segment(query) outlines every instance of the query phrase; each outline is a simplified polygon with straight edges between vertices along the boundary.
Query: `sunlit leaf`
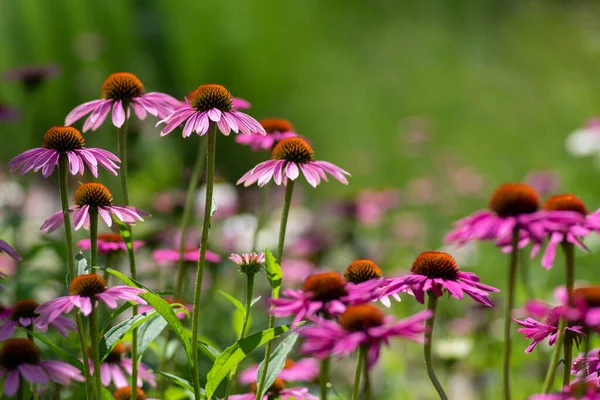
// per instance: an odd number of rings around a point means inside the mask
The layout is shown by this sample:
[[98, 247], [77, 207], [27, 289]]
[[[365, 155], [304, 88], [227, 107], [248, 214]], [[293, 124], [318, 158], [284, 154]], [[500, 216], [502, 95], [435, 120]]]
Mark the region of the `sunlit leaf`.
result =
[[[293, 348], [298, 338], [298, 333], [294, 332], [287, 336], [272, 353], [268, 367], [267, 374], [265, 378], [265, 382], [262, 386], [262, 393], [261, 398], [264, 396], [279, 374], [284, 367], [288, 355]], [[260, 364], [257, 373], [257, 382], [262, 375], [264, 360]]]
[[279, 291], [281, 286], [282, 278], [282, 270], [280, 266], [276, 261], [274, 256], [267, 247], [265, 250], [265, 270], [272, 289], [273, 297], [278, 297]]

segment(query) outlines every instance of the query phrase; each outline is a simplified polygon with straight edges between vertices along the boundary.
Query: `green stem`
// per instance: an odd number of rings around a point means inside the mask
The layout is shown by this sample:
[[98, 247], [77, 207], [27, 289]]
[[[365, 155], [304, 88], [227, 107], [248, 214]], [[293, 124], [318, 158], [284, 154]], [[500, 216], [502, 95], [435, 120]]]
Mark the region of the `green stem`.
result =
[[97, 208], [90, 207], [89, 211], [90, 223], [90, 263], [92, 267], [97, 267], [97, 245], [98, 223], [98, 212]]
[[361, 372], [363, 367], [364, 361], [363, 363], [363, 358], [366, 358], [365, 347], [361, 345], [359, 352], [356, 367], [354, 382], [354, 387], [352, 395], [352, 400], [357, 400], [359, 395], [360, 389]]
[[17, 400], [25, 400], [25, 380], [21, 378], [20, 381], [18, 390], [17, 395]]
[[[63, 153], [59, 158], [59, 188], [64, 222], [66, 250], [68, 265], [69, 282], [73, 280], [76, 276], [75, 267], [75, 262], [73, 248], [73, 239], [71, 221], [69, 210], [68, 177], [69, 176], [68, 159], [67, 155]], [[87, 339], [81, 315], [77, 312], [76, 319], [80, 349], [84, 367], [85, 385], [86, 393], [88, 398], [92, 398], [93, 394], [92, 381], [87, 353]]]
[[186, 243], [187, 232], [192, 221], [194, 205], [195, 194], [202, 174], [206, 156], [206, 152], [204, 149], [204, 142], [203, 137], [198, 137], [199, 143], [198, 152], [189, 183], [181, 223], [180, 234], [179, 255], [177, 267], [176, 293], [182, 295], [183, 286], [185, 278], [185, 269], [184, 254], [187, 242]]
[[262, 191], [260, 191], [261, 195], [259, 213], [258, 212], [256, 227], [253, 236], [251, 249], [254, 251], [257, 251], [258, 242], [260, 231], [262, 228], [266, 214], [266, 209], [268, 201], [269, 195], [268, 197], [269, 187], [265, 186]]
[[573, 346], [572, 341], [569, 337], [565, 337], [563, 344], [564, 350], [564, 358], [563, 383], [563, 387], [570, 385], [571, 376], [572, 354]]
[[424, 350], [424, 355], [427, 372], [429, 377], [441, 400], [448, 400], [448, 398], [443, 389], [443, 388], [438, 379], [433, 368], [431, 352], [432, 352], [433, 332], [435, 320], [438, 298], [435, 294], [429, 292], [427, 309], [431, 311], [432, 313], [431, 317], [426, 321], [426, 326]]
[[[246, 301], [245, 302], [245, 311], [242, 328], [238, 339], [241, 339], [247, 336], [248, 330], [249, 329], [250, 311], [253, 293], [254, 281], [255, 273], [248, 273], [247, 276]], [[233, 383], [237, 372], [237, 365], [232, 370], [229, 376], [229, 380], [226, 389], [224, 400], [228, 400]]]
[[99, 353], [98, 322], [97, 309], [92, 307], [92, 311], [88, 318], [91, 341], [92, 353], [92, 359], [94, 366], [94, 374], [95, 388], [96, 398], [101, 399], [101, 387], [102, 389], [101, 377], [100, 362]]
[[207, 176], [204, 218], [196, 278], [195, 283], [193, 308], [192, 319], [192, 369], [195, 399], [201, 399], [200, 390], [200, 384], [198, 358], [198, 341], [195, 339], [198, 337], [200, 309], [200, 297], [202, 288], [203, 276], [208, 239], [210, 227], [214, 184], [214, 171], [216, 154], [217, 126], [215, 122], [210, 122], [208, 133], [207, 160]]
[[[287, 225], [295, 181], [292, 180], [288, 180], [286, 187], [282, 209], [281, 215], [278, 244], [277, 259], [281, 265], [283, 254], [285, 241], [285, 237]], [[271, 355], [272, 347], [272, 341], [268, 341], [266, 345], [262, 372], [257, 384], [256, 400], [261, 400], [260, 394], [263, 390], [264, 382], [265, 382]], [[275, 322], [275, 317], [272, 315], [269, 316], [269, 324], [268, 329], [273, 329]], [[278, 294], [272, 292], [272, 297], [275, 298]]]
[[[127, 139], [127, 127], [128, 121], [127, 118], [121, 128], [118, 128], [118, 149], [119, 157], [121, 161], [119, 174], [120, 178], [123, 200], [123, 205], [129, 206], [128, 181], [128, 162]], [[128, 108], [124, 103], [124, 108], [127, 109]]]
[[328, 385], [330, 377], [330, 361], [331, 361], [330, 357], [326, 357], [321, 361], [320, 370], [320, 378], [319, 380], [320, 384], [320, 388], [321, 400], [327, 400], [328, 392]]
[[362, 345], [362, 351], [364, 351], [363, 360], [363, 377], [364, 381], [363, 390], [365, 400], [371, 400], [371, 388], [369, 370], [369, 365], [368, 355], [369, 345]]
[[504, 400], [511, 400], [510, 386], [510, 370], [511, 348], [511, 316], [514, 305], [514, 295], [519, 253], [518, 243], [519, 239], [519, 228], [515, 227], [512, 233], [512, 247], [508, 275], [508, 279], [507, 302], [505, 307], [504, 334], [504, 343], [505, 341], [503, 364], [503, 382]]
[[565, 318], [561, 318], [559, 322], [558, 329], [558, 333], [554, 347], [551, 359], [545, 379], [542, 391], [543, 394], [549, 393], [552, 389], [554, 381], [556, 370], [559, 364], [560, 354], [563, 344], [565, 336], [565, 329], [567, 325]]
[[[569, 306], [573, 306], [574, 302], [573, 297], [573, 290], [575, 277], [574, 252], [574, 245], [565, 241], [562, 244], [563, 250], [565, 254], [566, 268], [566, 290], [567, 288]], [[571, 376], [571, 370], [573, 346], [573, 341], [567, 336], [564, 341], [564, 364], [563, 383], [563, 387], [570, 384]]]
[[[109, 252], [106, 254], [105, 261], [105, 268], [107, 269], [112, 268], [112, 262], [114, 258], [114, 256], [113, 252]], [[107, 285], [111, 275], [108, 271], [105, 270], [103, 274], [103, 278], [106, 283], [107, 283]]]

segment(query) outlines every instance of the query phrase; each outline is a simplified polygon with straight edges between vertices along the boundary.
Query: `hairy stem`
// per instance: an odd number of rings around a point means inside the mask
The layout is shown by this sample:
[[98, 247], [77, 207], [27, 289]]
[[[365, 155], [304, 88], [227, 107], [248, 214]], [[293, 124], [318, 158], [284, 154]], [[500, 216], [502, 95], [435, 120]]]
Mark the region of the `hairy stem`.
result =
[[444, 391], [444, 390], [435, 373], [433, 366], [431, 352], [432, 352], [433, 332], [437, 307], [438, 298], [435, 294], [429, 293], [427, 309], [432, 312], [432, 316], [426, 322], [426, 326], [424, 350], [424, 355], [427, 372], [429, 377], [441, 400], [448, 400], [448, 398]]
[[556, 370], [559, 364], [561, 349], [563, 346], [565, 335], [565, 329], [567, 325], [566, 318], [561, 318], [559, 322], [558, 329], [558, 333], [554, 347], [551, 359], [545, 379], [544, 384], [542, 389], [542, 393], [545, 394], [551, 391], [554, 381]]
[[356, 367], [354, 382], [354, 387], [352, 395], [352, 400], [357, 400], [359, 395], [360, 389], [361, 372], [364, 364], [363, 359], [367, 357], [364, 346], [361, 346], [359, 352]]
[[320, 370], [320, 380], [319, 378], [320, 388], [321, 400], [327, 400], [328, 394], [328, 387], [330, 376], [330, 361], [331, 361], [330, 357], [326, 357], [321, 361]]
[[97, 309], [92, 307], [92, 311], [88, 318], [91, 341], [92, 359], [94, 366], [94, 374], [95, 388], [96, 398], [101, 399], [101, 387], [102, 389], [101, 376], [100, 364], [99, 351], [98, 322]]
[[504, 400], [511, 400], [510, 381], [511, 340], [511, 333], [512, 311], [514, 304], [514, 300], [515, 284], [517, 271], [519, 250], [518, 246], [519, 236], [519, 228], [515, 227], [512, 233], [512, 247], [508, 275], [508, 282], [507, 297], [505, 309], [504, 324], [504, 343], [505, 341], [503, 364], [503, 384]]

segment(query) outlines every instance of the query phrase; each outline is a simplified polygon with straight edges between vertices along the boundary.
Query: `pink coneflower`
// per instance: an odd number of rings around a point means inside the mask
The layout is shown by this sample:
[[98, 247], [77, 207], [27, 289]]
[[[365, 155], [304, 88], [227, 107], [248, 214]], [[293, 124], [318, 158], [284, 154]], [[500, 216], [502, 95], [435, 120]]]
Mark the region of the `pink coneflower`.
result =
[[[309, 389], [300, 387], [290, 388], [286, 388], [285, 382], [280, 378], [278, 377], [269, 388], [263, 398], [263, 400], [275, 399], [288, 400], [319, 400], [319, 398], [309, 393]], [[256, 383], [251, 384], [251, 393], [228, 396], [230, 400], [254, 400], [256, 397]]]
[[535, 170], [537, 171], [532, 171], [525, 176], [524, 182], [530, 185], [538, 192], [540, 196], [544, 198], [556, 192], [560, 186], [560, 180], [558, 175], [556, 172], [549, 170]]
[[[132, 359], [127, 357], [125, 345], [118, 343], [110, 352], [100, 366], [100, 371], [102, 386], [109, 387], [112, 381], [117, 389], [128, 386], [129, 379], [125, 376], [126, 372], [130, 377], [132, 374]], [[138, 387], [142, 387], [144, 381], [153, 387], [156, 387], [156, 381], [155, 376], [146, 365], [140, 362], [138, 365], [138, 372], [137, 383]], [[94, 374], [93, 363], [89, 362], [90, 374]]]
[[330, 316], [338, 315], [344, 312], [347, 304], [363, 303], [372, 299], [374, 290], [379, 287], [379, 281], [372, 285], [356, 285], [347, 282], [338, 272], [324, 272], [311, 275], [305, 281], [301, 290], [285, 289], [280, 298], [268, 300], [273, 307], [269, 312], [276, 317], [282, 317], [295, 316], [291, 325], [295, 326], [304, 319], [309, 319], [318, 313]]
[[285, 184], [288, 178], [294, 180], [299, 176], [301, 171], [309, 184], [315, 188], [323, 178], [327, 182], [326, 173], [331, 175], [337, 180], [344, 184], [349, 184], [344, 175], [351, 176], [348, 172], [326, 161], [314, 161], [314, 151], [310, 145], [305, 139], [298, 137], [282, 139], [274, 148], [272, 152], [272, 159], [261, 163], [248, 172], [238, 180], [237, 185], [244, 183], [245, 187], [249, 186], [258, 181], [258, 184], [261, 188], [273, 178], [275, 184], [280, 185]]
[[348, 355], [358, 350], [361, 345], [367, 345], [369, 349], [369, 365], [373, 367], [379, 356], [381, 344], [388, 344], [390, 339], [394, 337], [400, 337], [424, 344], [425, 321], [432, 316], [431, 310], [425, 310], [407, 318], [397, 321], [391, 316], [387, 316], [378, 308], [369, 304], [361, 304], [348, 307], [345, 312], [340, 315], [339, 322], [323, 319], [314, 319], [314, 324], [300, 329], [300, 335], [305, 339], [300, 351], [306, 354], [310, 354], [320, 359], [332, 356], [343, 356]]
[[[558, 327], [560, 318], [564, 315], [565, 306], [558, 306], [547, 310], [545, 318], [542, 322], [532, 318], [528, 317], [523, 320], [514, 319], [512, 320], [523, 327], [516, 330], [525, 336], [524, 339], [532, 339], [531, 344], [526, 348], [525, 353], [529, 353], [535, 348], [537, 344], [548, 338], [548, 345], [553, 346], [558, 336]], [[565, 329], [565, 334], [578, 344], [582, 341], [585, 335], [581, 323], [573, 322], [569, 321], [568, 325]]]
[[[193, 304], [187, 304], [184, 299], [179, 298], [175, 297], [167, 297], [163, 299], [170, 304], [180, 304], [189, 312], [187, 313], [192, 313], [193, 309]], [[186, 312], [179, 308], [177, 309], [173, 309], [180, 321], [186, 317]], [[143, 305], [138, 308], [138, 313], [142, 313], [150, 311], [155, 309], [150, 305]]]
[[593, 375], [597, 376], [600, 371], [600, 348], [596, 349], [591, 350], [586, 354], [582, 354], [574, 360], [572, 367], [572, 373], [577, 374], [585, 370], [585, 375]]
[[[117, 389], [113, 394], [114, 400], [130, 400], [132, 397], [132, 386], [127, 386]], [[154, 398], [147, 398], [144, 392], [141, 388], [137, 387], [136, 394], [136, 398], [139, 400], [161, 400]]]
[[232, 104], [233, 109], [247, 109], [251, 108], [251, 103], [248, 101], [244, 99], [238, 97], [234, 97], [233, 100], [233, 106]]
[[[126, 252], [127, 248], [123, 239], [120, 234], [114, 233], [101, 233], [97, 235], [97, 244], [99, 253], [105, 255], [111, 253], [116, 253], [121, 251]], [[77, 242], [77, 246], [81, 249], [85, 251], [90, 249], [91, 245], [90, 239], [84, 239]], [[135, 252], [146, 243], [140, 240], [133, 240], [133, 248]]]
[[538, 241], [543, 240], [544, 229], [540, 222], [541, 216], [538, 212], [540, 205], [540, 199], [535, 189], [525, 183], [507, 183], [498, 187], [491, 197], [488, 210], [479, 211], [454, 223], [455, 229], [445, 237], [445, 242], [463, 244], [473, 240], [500, 240], [510, 236], [515, 228], [527, 232]]
[[459, 266], [451, 255], [445, 252], [427, 251], [418, 255], [411, 267], [411, 274], [398, 278], [389, 279], [389, 284], [382, 291], [387, 295], [410, 289], [419, 303], [424, 304], [424, 296], [426, 292], [431, 292], [440, 298], [446, 290], [453, 298], [462, 299], [466, 293], [478, 302], [490, 307], [494, 305], [489, 299], [489, 292], [499, 292], [499, 289], [482, 284], [476, 274], [471, 272], [463, 272], [459, 270]]
[[70, 295], [57, 298], [49, 301], [41, 305], [34, 311], [40, 315], [39, 323], [43, 325], [48, 325], [62, 314], [68, 313], [75, 307], [79, 309], [83, 315], [88, 316], [94, 307], [100, 300], [110, 308], [116, 308], [118, 300], [130, 301], [140, 304], [148, 304], [139, 296], [144, 290], [128, 286], [114, 286], [110, 288], [106, 288], [106, 282], [103, 278], [96, 274], [88, 274], [75, 277], [69, 286], [69, 291]]
[[[174, 262], [179, 261], [179, 249], [168, 249], [157, 249], [152, 252], [152, 256], [157, 263]], [[198, 247], [191, 247], [184, 249], [183, 260], [187, 262], [197, 262], [199, 255], [200, 251]], [[206, 261], [213, 263], [219, 263], [221, 260], [221, 256], [207, 249], [206, 252]]]
[[[389, 299], [389, 295], [397, 301], [402, 301], [397, 293], [385, 293], [386, 288], [390, 281], [389, 279], [384, 279], [383, 274], [379, 266], [371, 260], [367, 259], [358, 259], [351, 262], [345, 271], [344, 276], [347, 281], [361, 291], [368, 287], [367, 293], [370, 293], [372, 299], [379, 299], [386, 307], [390, 307], [391, 303]], [[366, 298], [365, 301], [371, 300]]]
[[201, 136], [207, 133], [211, 121], [216, 123], [219, 129], [224, 135], [228, 135], [232, 130], [236, 133], [241, 132], [248, 135], [255, 133], [266, 134], [261, 125], [254, 119], [248, 115], [234, 109], [233, 97], [226, 88], [217, 84], [205, 84], [200, 86], [186, 97], [186, 104], [176, 110], [167, 117], [157, 123], [157, 126], [165, 122], [166, 126], [161, 130], [161, 136], [165, 136], [185, 121], [187, 121], [183, 130], [183, 137], [189, 137], [194, 131]]
[[[565, 312], [566, 317], [570, 320], [579, 320], [588, 327], [596, 329], [600, 328], [600, 286], [588, 286], [573, 289], [572, 296], [574, 305], [570, 307]], [[566, 290], [557, 291], [557, 296], [561, 301], [564, 306], [567, 306], [569, 300]]]
[[93, 176], [98, 177], [98, 166], [102, 167], [114, 175], [118, 175], [117, 170], [119, 166], [114, 162], [121, 162], [117, 156], [105, 150], [97, 148], [85, 148], [85, 141], [81, 133], [75, 128], [68, 126], [54, 126], [47, 130], [42, 140], [42, 147], [29, 150], [12, 159], [8, 164], [11, 172], [21, 168], [21, 176], [31, 170], [35, 172], [41, 170], [44, 177], [49, 177], [59, 163], [60, 156], [64, 154], [68, 157], [69, 172], [73, 175], [79, 174], [83, 175], [86, 164]]
[[[277, 377], [285, 381], [295, 382], [304, 381], [312, 381], [319, 376], [319, 364], [317, 360], [313, 358], [303, 358], [297, 361], [286, 359], [284, 367]], [[258, 364], [253, 364], [240, 373], [240, 383], [249, 384], [256, 381], [258, 369]]]
[[600, 386], [598, 382], [598, 377], [591, 376], [583, 380], [574, 380], [569, 386], [565, 386], [561, 393], [536, 394], [528, 397], [528, 400], [600, 400]]
[[[6, 340], [14, 334], [16, 327], [30, 328], [38, 331], [45, 332], [49, 326], [40, 323], [39, 315], [35, 310], [40, 304], [33, 300], [27, 299], [16, 302], [12, 308], [11, 313], [6, 319], [0, 319], [0, 341]], [[56, 329], [62, 335], [67, 337], [69, 330], [73, 331], [77, 328], [74, 322], [63, 316], [60, 316], [50, 322], [50, 326]]]
[[0, 253], [5, 253], [16, 261], [22, 261], [22, 258], [18, 252], [5, 242], [2, 240], [0, 240]]
[[163, 118], [170, 114], [180, 102], [176, 99], [163, 93], [155, 92], [146, 93], [142, 82], [133, 74], [126, 72], [112, 73], [103, 83], [101, 91], [102, 99], [90, 101], [79, 105], [70, 112], [65, 119], [65, 125], [71, 125], [84, 116], [91, 113], [83, 125], [83, 133], [90, 129], [94, 131], [101, 126], [112, 109], [112, 121], [114, 126], [120, 128], [130, 116], [130, 106], [140, 120], [144, 120], [148, 113]]
[[[90, 216], [90, 211], [97, 211], [99, 215], [109, 227], [113, 225], [112, 216], [127, 224], [132, 224], [138, 221], [143, 221], [142, 215], [147, 216], [150, 214], [136, 208], [128, 206], [120, 206], [112, 205], [112, 194], [103, 184], [92, 182], [81, 184], [74, 194], [74, 201], [76, 205], [69, 208], [69, 212], [74, 213], [73, 220], [74, 229], [77, 230], [84, 226], [89, 228]], [[53, 214], [47, 218], [40, 229], [49, 233], [59, 228], [63, 223], [64, 216], [62, 210]]]
[[32, 91], [38, 88], [49, 78], [56, 76], [60, 73], [60, 67], [55, 64], [46, 64], [48, 65], [36, 66], [25, 66], [5, 71], [4, 77], [8, 81], [16, 81], [21, 82], [26, 90]]
[[285, 258], [281, 263], [282, 272], [285, 277], [285, 280], [288, 285], [292, 286], [303, 283], [307, 277], [319, 271], [318, 270], [315, 264], [307, 260], [298, 258]]
[[240, 254], [232, 253], [228, 259], [233, 262], [239, 266], [240, 272], [247, 274], [255, 274], [260, 271], [261, 267], [265, 262], [265, 257], [263, 252], [257, 253], [254, 252], [250, 253], [246, 253]]
[[4, 383], [4, 394], [10, 397], [16, 394], [20, 386], [22, 379], [31, 384], [47, 384], [50, 380], [61, 385], [70, 385], [72, 380], [82, 382], [84, 379], [79, 369], [61, 361], [42, 361], [40, 355], [40, 350], [31, 342], [27, 339], [11, 339], [3, 343], [0, 349], [0, 378], [5, 378]]
[[249, 145], [254, 151], [262, 150], [270, 150], [280, 141], [286, 138], [299, 136], [295, 133], [295, 129], [289, 121], [284, 119], [266, 118], [259, 121], [266, 132], [266, 135], [246, 135], [236, 136], [235, 141], [241, 144]]

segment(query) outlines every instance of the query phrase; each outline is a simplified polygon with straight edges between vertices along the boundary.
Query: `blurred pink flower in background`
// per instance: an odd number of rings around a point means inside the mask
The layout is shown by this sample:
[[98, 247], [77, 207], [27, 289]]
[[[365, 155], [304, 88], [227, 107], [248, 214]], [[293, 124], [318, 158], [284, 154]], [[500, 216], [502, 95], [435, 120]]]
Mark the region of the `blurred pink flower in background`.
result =
[[397, 207], [400, 202], [400, 192], [396, 189], [389, 188], [380, 190], [374, 189], [369, 189], [362, 191], [357, 195], [356, 202], [356, 218], [362, 223], [366, 225], [378, 225], [387, 212]]
[[301, 284], [305, 281], [307, 277], [313, 274], [318, 270], [316, 266], [311, 262], [307, 260], [298, 258], [285, 258], [281, 264], [283, 274], [286, 284], [292, 286]]
[[405, 189], [406, 198], [409, 203], [422, 205], [427, 204], [431, 204], [437, 201], [437, 191], [434, 179], [430, 177], [420, 177], [418, 178], [414, 178], [410, 180]]
[[524, 179], [524, 182], [530, 185], [544, 198], [554, 194], [557, 192], [560, 186], [560, 180], [558, 175], [555, 171], [547, 170], [534, 170], [527, 174]]

